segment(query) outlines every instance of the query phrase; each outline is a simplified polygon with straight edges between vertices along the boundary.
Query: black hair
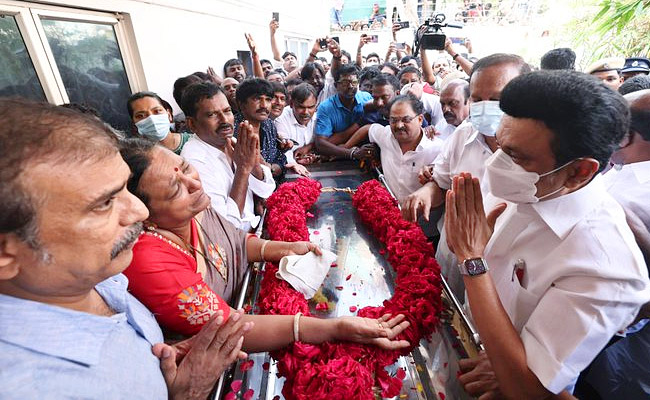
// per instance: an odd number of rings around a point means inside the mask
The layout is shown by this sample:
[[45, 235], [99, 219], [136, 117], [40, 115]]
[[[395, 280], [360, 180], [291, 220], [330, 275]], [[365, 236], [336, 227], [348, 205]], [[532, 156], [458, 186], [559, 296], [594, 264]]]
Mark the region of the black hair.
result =
[[391, 69], [394, 73], [396, 76], [400, 71], [400, 70], [398, 66], [391, 62], [385, 61], [387, 62], [385, 62], [379, 66], [380, 72], [383, 68], [387, 68]]
[[542, 56], [540, 66], [541, 70], [575, 70], [575, 65], [576, 55], [574, 51], [569, 48], [557, 48], [549, 51]]
[[328, 64], [329, 66], [329, 61], [324, 57], [320, 56], [322, 57], [317, 57], [317, 59]]
[[278, 92], [280, 92], [284, 94], [286, 98], [288, 95], [288, 93], [286, 88], [284, 84], [277, 82], [271, 82], [272, 89], [274, 94]]
[[647, 89], [650, 89], [650, 75], [637, 75], [624, 81], [618, 89], [618, 91], [621, 95], [625, 95], [634, 92]]
[[132, 103], [138, 100], [146, 97], [150, 97], [155, 98], [164, 108], [164, 101], [156, 93], [148, 91], [141, 91], [130, 96], [127, 101], [127, 110], [130, 118], [133, 120], [133, 110]]
[[335, 82], [338, 82], [341, 77], [347, 75], [353, 75], [357, 77], [359, 76], [359, 68], [355, 65], [357, 64], [350, 63], [349, 64], [345, 64], [340, 66], [335, 73], [333, 77]]
[[274, 92], [273, 87], [270, 82], [264, 79], [258, 78], [248, 78], [241, 82], [238, 86], [236, 92], [236, 100], [240, 105], [245, 103], [249, 98], [264, 95], [268, 96], [269, 98], [273, 98]]
[[283, 61], [285, 58], [286, 57], [290, 55], [297, 59], [297, 57], [295, 53], [289, 51], [285, 51], [281, 57]]
[[371, 53], [369, 53], [366, 57], [366, 59], [373, 57], [377, 58], [379, 62], [381, 62], [381, 58], [377, 53], [373, 52]]
[[196, 76], [202, 80], [205, 81], [211, 81], [211, 79], [210, 75], [205, 72], [199, 71], [195, 72], [192, 75]]
[[380, 74], [380, 73], [379, 69], [375, 66], [371, 66], [369, 67], [365, 67], [360, 71], [359, 80], [361, 82], [368, 80], [372, 80], [373, 79]]
[[304, 64], [300, 73], [300, 78], [304, 81], [310, 79], [313, 74], [313, 70], [318, 70], [321, 74], [321, 76], [324, 80], [325, 76], [325, 72], [323, 68], [320, 64], [312, 62], [308, 62]]
[[476, 73], [483, 69], [494, 66], [498, 65], [509, 64], [513, 64], [520, 67], [519, 74], [523, 74], [531, 72], [531, 67], [520, 56], [513, 54], [500, 53], [496, 53], [491, 55], [484, 57], [480, 59], [473, 64], [472, 70], [470, 74], [470, 79]]
[[265, 79], [269, 79], [267, 78], [271, 75], [278, 75], [284, 78], [282, 74], [278, 71], [273, 69], [268, 71], [265, 74]]
[[346, 56], [348, 59], [349, 63], [353, 63], [353, 60], [350, 53], [346, 51], [341, 49], [341, 54], [342, 56]]
[[631, 115], [631, 120], [630, 131], [638, 132], [645, 141], [650, 141], [650, 110], [646, 110], [630, 107]]
[[228, 68], [232, 66], [238, 65], [242, 65], [243, 67], [243, 63], [241, 60], [235, 58], [227, 60], [223, 67], [223, 69], [224, 77], [228, 77], [226, 73]]
[[266, 59], [261, 59], [260, 62], [261, 66], [263, 64], [269, 64], [273, 65], [273, 64], [270, 60]]
[[398, 81], [401, 80], [401, 79], [404, 74], [411, 73], [416, 73], [419, 79], [420, 78], [422, 77], [421, 71], [417, 68], [412, 66], [408, 66], [403, 68], [399, 71], [399, 72], [397, 76]]
[[378, 86], [382, 86], [391, 85], [397, 94], [400, 89], [400, 84], [398, 79], [394, 75], [386, 74], [380, 74], [372, 79], [372, 87]]
[[138, 189], [141, 178], [144, 173], [149, 167], [151, 163], [152, 153], [153, 148], [157, 145], [154, 141], [143, 138], [132, 138], [128, 139], [124, 139], [120, 141], [120, 153], [123, 159], [130, 169], [131, 173], [127, 182], [127, 190], [141, 200], [147, 207], [149, 199], [147, 195]]
[[630, 113], [626, 101], [621, 95], [602, 84], [600, 80], [580, 72], [563, 70], [559, 71], [541, 70], [518, 76], [508, 83], [501, 93], [500, 108], [507, 114], [515, 118], [529, 118], [542, 122], [554, 134], [550, 144], [558, 167], [580, 157], [588, 157], [596, 159], [600, 164], [599, 172], [605, 168], [612, 153], [628, 131], [630, 123]]
[[304, 82], [299, 78], [292, 78], [290, 79], [285, 81], [284, 84], [287, 89], [291, 86], [295, 86], [299, 85]]
[[418, 66], [421, 66], [421, 60], [417, 57], [415, 57], [407, 55], [408, 56], [404, 56], [400, 61], [400, 65], [403, 64], [404, 64], [412, 60], [415, 60]]
[[198, 82], [187, 87], [184, 92], [181, 101], [181, 108], [187, 117], [196, 117], [197, 107], [198, 103], [204, 99], [209, 99], [220, 93], [225, 94], [222, 88], [212, 82]]
[[201, 79], [195, 75], [190, 75], [183, 77], [179, 78], [174, 82], [173, 89], [173, 97], [176, 102], [180, 107], [181, 103], [182, 95], [186, 87], [194, 83], [201, 82]]
[[389, 102], [388, 109], [392, 108], [394, 104], [403, 102], [407, 102], [411, 107], [417, 116], [424, 113], [424, 106], [421, 100], [420, 100], [415, 96], [411, 93], [404, 95], [399, 95], [395, 97]]
[[315, 99], [319, 96], [316, 90], [311, 84], [305, 82], [297, 85], [291, 92], [291, 98], [294, 104], [298, 103], [302, 103], [308, 99], [308, 98], [313, 95]]

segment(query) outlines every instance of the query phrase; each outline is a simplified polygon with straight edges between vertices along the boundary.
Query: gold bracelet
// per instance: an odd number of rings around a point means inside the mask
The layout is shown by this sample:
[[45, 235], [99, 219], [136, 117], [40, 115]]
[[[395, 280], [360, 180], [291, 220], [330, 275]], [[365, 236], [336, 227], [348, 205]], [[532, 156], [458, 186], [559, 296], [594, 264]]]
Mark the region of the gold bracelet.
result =
[[263, 244], [262, 245], [260, 253], [261, 258], [263, 262], [266, 262], [265, 255], [265, 249], [269, 241], [270, 240], [265, 240]]
[[301, 311], [294, 315], [293, 329], [294, 341], [295, 342], [299, 342], [300, 338], [299, 333], [299, 326], [300, 318], [302, 315]]

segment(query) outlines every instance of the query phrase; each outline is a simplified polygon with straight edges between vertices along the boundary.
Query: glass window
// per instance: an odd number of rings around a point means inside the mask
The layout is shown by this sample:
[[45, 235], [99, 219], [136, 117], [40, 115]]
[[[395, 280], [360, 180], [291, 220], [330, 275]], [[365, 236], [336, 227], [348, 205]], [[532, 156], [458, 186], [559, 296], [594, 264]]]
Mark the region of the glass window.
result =
[[21, 97], [33, 100], [42, 101], [47, 101], [41, 85], [17, 24], [15, 17], [8, 15], [2, 15], [0, 18], [0, 97]]
[[42, 25], [70, 102], [83, 103], [96, 109], [103, 119], [117, 129], [127, 131], [130, 125], [130, 120], [126, 110], [126, 102], [131, 92], [113, 25], [79, 21], [69, 21], [50, 19], [42, 17]]

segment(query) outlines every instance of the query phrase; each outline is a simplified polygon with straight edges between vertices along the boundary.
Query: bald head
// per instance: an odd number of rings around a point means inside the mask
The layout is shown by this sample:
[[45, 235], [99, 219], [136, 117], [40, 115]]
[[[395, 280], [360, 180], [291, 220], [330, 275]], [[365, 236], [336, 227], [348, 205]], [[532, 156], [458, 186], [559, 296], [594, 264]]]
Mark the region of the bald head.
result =
[[458, 126], [466, 119], [469, 114], [469, 104], [468, 100], [470, 95], [468, 82], [461, 79], [453, 79], [442, 89], [440, 96], [440, 102], [442, 107], [443, 115], [447, 123], [454, 126]]

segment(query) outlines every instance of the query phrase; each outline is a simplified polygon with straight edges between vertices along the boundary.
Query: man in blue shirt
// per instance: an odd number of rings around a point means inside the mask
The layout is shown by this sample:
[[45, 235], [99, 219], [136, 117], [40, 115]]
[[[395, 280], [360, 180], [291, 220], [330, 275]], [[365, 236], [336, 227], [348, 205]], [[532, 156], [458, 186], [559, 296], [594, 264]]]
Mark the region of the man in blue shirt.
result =
[[335, 71], [334, 79], [336, 83], [337, 94], [329, 98], [318, 107], [315, 131], [315, 146], [319, 153], [340, 158], [357, 158], [356, 148], [348, 149], [342, 146], [351, 136], [355, 130], [355, 123], [362, 117], [364, 110], [364, 105], [373, 99], [369, 93], [357, 90], [359, 83], [359, 71], [355, 65], [345, 64]]
[[101, 121], [69, 109], [21, 100], [0, 100], [0, 119], [5, 122], [0, 128], [0, 278], [0, 353], [6, 361], [0, 364], [0, 399], [53, 398], [205, 399], [224, 368], [239, 356], [243, 331], [216, 315], [198, 335], [173, 347], [164, 344], [161, 331], [151, 313], [126, 291], [128, 281], [121, 273], [131, 262], [133, 245], [142, 231], [142, 221], [149, 215], [146, 208], [126, 187], [131, 171], [120, 155], [115, 135]]

